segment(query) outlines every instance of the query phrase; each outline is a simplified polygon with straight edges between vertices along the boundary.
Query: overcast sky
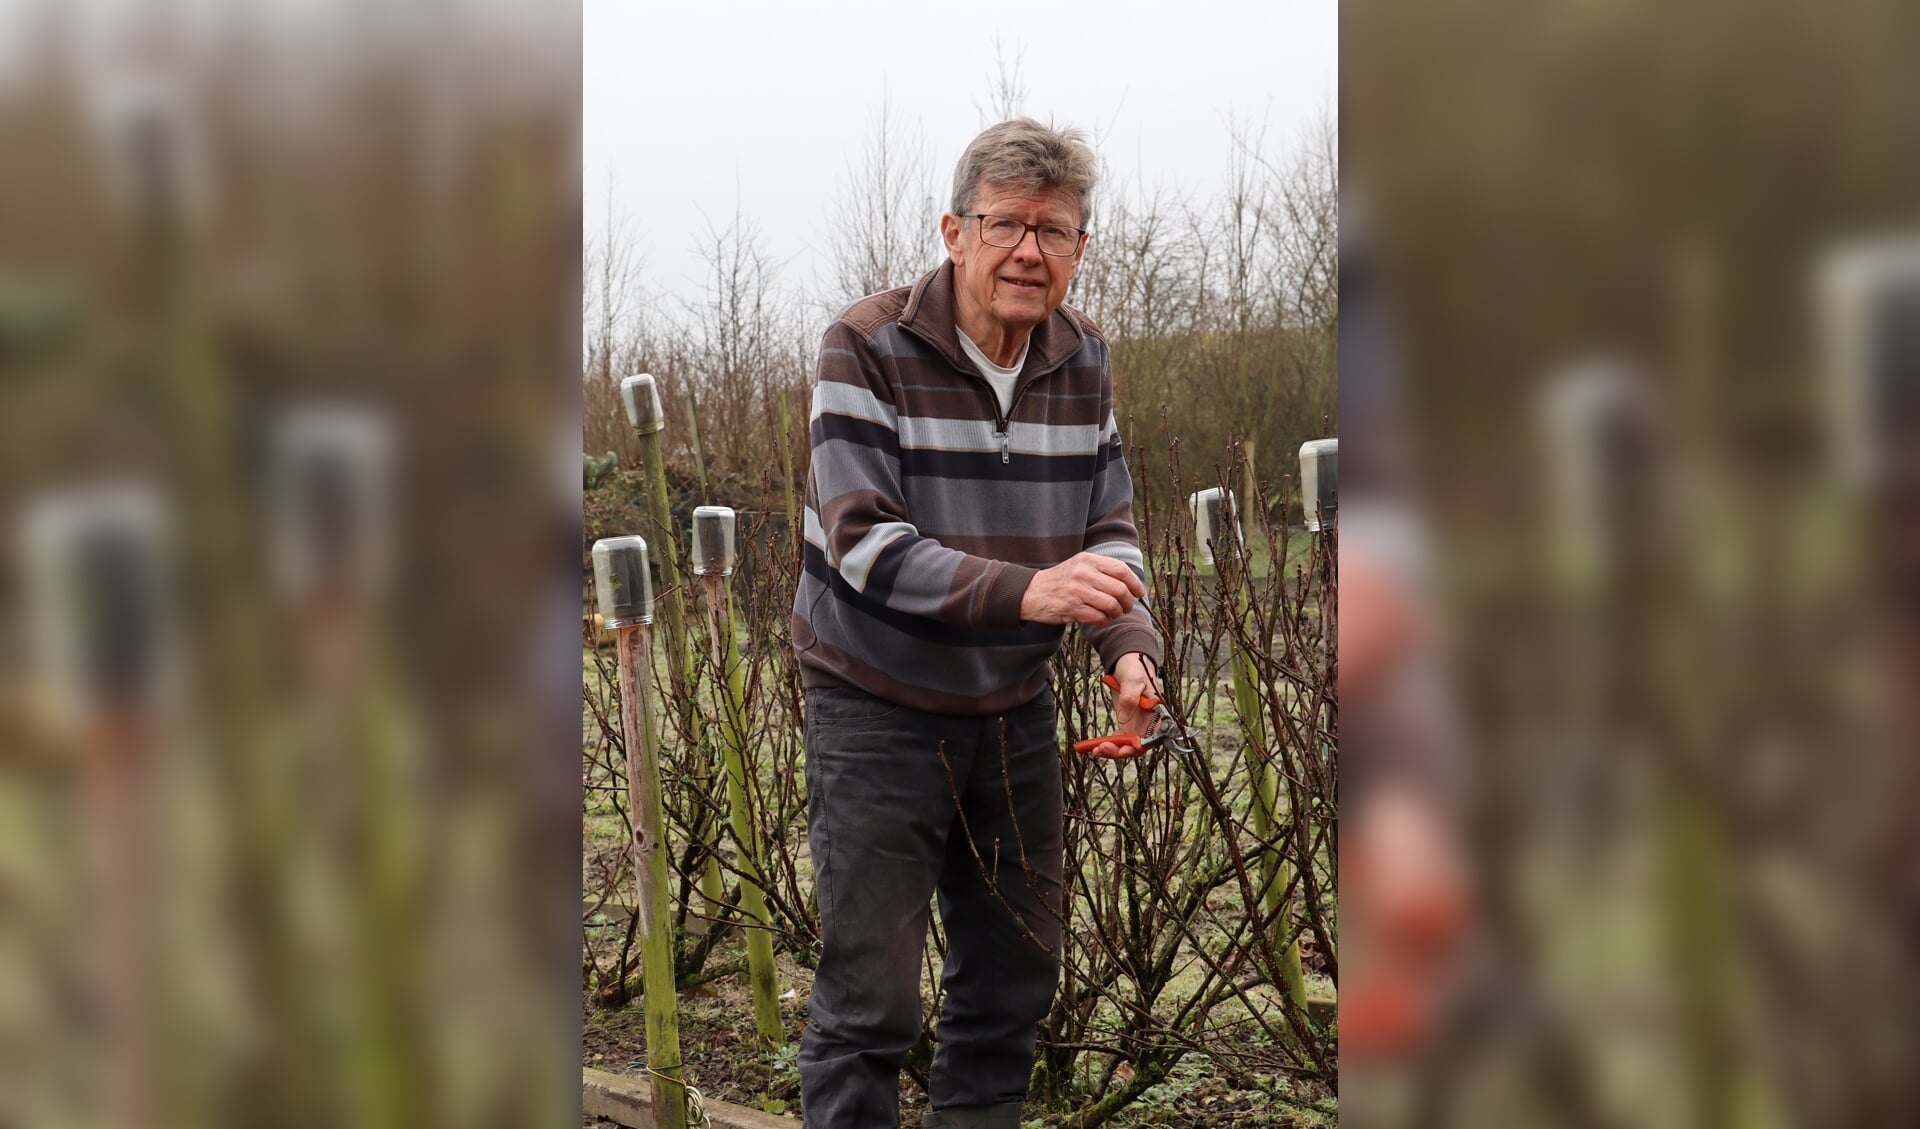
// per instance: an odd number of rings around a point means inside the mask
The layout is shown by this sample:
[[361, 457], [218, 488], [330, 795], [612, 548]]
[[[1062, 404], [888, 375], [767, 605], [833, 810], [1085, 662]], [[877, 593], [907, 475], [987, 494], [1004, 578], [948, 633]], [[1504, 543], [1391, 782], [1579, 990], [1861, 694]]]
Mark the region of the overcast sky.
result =
[[758, 225], [789, 289], [828, 273], [825, 244], [834, 197], [865, 143], [884, 95], [896, 117], [926, 137], [944, 203], [953, 165], [989, 107], [997, 36], [1010, 67], [1017, 57], [1027, 112], [1095, 132], [1114, 175], [1128, 180], [1209, 194], [1223, 182], [1230, 148], [1228, 118], [1265, 126], [1269, 152], [1286, 149], [1311, 121], [1337, 104], [1337, 0], [1228, 0], [1175, 4], [1130, 2], [917, 4], [903, 0], [832, 0], [826, 3], [726, 2], [674, 4], [584, 0], [583, 181], [586, 239], [596, 241], [606, 225], [610, 176], [613, 212], [645, 257], [648, 288], [691, 297], [700, 292], [703, 268], [693, 245], [710, 217], [723, 227], [736, 210]]

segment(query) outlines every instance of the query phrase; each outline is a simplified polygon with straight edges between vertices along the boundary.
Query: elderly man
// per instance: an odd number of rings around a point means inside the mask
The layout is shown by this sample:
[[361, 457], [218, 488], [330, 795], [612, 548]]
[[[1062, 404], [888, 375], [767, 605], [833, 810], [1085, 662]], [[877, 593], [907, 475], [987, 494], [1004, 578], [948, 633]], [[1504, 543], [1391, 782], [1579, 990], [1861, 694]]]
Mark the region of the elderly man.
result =
[[[1116, 681], [1114, 712], [1122, 732], [1142, 732], [1149, 719], [1136, 702], [1153, 688], [1162, 645], [1145, 607], [1144, 566], [1132, 517], [1132, 489], [1113, 412], [1108, 348], [1095, 325], [1062, 302], [1083, 252], [1096, 162], [1080, 135], [1019, 118], [987, 129], [968, 146], [955, 171], [952, 210], [940, 219], [949, 260], [911, 286], [864, 298], [846, 309], [824, 335], [812, 408], [804, 570], [794, 604], [793, 637], [805, 684], [809, 837], [824, 938], [799, 1059], [806, 1121], [823, 1129], [898, 1125], [898, 1072], [920, 1032], [920, 965], [934, 893], [948, 941], [927, 1127], [1018, 1127], [1040, 1021], [1052, 1006], [1064, 910], [1062, 781], [1049, 664], [1069, 623], [1079, 625]], [[1093, 755], [1129, 755], [1106, 742]]]

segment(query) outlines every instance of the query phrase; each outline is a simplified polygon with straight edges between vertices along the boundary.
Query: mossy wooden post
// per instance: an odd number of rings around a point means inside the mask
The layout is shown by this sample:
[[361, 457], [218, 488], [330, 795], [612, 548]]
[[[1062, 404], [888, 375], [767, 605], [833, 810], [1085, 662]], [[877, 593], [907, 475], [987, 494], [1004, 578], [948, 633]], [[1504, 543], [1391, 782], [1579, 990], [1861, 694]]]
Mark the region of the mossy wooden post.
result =
[[734, 511], [728, 507], [702, 506], [694, 512], [692, 564], [703, 585], [714, 657], [722, 676], [720, 690], [725, 720], [722, 736], [731, 824], [740, 875], [740, 900], [746, 927], [746, 945], [756, 1027], [760, 1035], [775, 1047], [787, 1041], [780, 1015], [769, 918], [762, 887], [762, 854], [748, 786], [745, 751], [747, 728], [741, 667], [728, 582], [736, 557]]
[[619, 537], [597, 541], [593, 549], [596, 595], [604, 621], [616, 633], [621, 725], [626, 748], [627, 779], [638, 890], [637, 915], [642, 957], [648, 1072], [657, 1124], [664, 1129], [686, 1129], [688, 1122], [679, 1037], [667, 857], [664, 841], [656, 726], [646, 674], [651, 647], [648, 628], [653, 615], [646, 542], [641, 537]]
[[789, 544], [797, 548], [804, 534], [799, 513], [799, 497], [796, 491], [792, 457], [789, 402], [787, 392], [783, 388], [777, 396], [782, 449], [782, 465], [785, 487], [784, 496]]
[[[665, 592], [657, 604], [665, 631], [669, 678], [679, 707], [683, 729], [692, 747], [700, 747], [703, 724], [692, 692], [690, 666], [691, 643], [686, 624], [686, 584], [668, 498], [661, 434], [665, 426], [665, 417], [656, 382], [650, 374], [641, 373], [622, 379], [621, 398], [640, 445], [650, 543], [658, 549], [656, 560]], [[692, 833], [710, 848], [708, 862], [701, 874], [700, 888], [708, 914], [717, 915], [724, 902], [724, 888], [715, 845], [718, 830], [703, 814]]]
[[703, 443], [699, 426], [699, 414], [696, 395], [690, 387], [687, 391], [686, 401], [690, 444], [694, 459], [702, 504], [710, 503], [710, 484]]

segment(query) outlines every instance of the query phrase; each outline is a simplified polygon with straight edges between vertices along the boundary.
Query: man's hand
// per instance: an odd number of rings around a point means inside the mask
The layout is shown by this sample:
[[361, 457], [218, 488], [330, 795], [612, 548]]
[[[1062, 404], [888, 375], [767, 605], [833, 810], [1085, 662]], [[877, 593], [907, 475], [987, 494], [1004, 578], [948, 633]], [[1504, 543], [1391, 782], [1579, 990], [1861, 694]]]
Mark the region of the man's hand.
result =
[[1130, 611], [1135, 599], [1145, 597], [1145, 587], [1129, 566], [1112, 558], [1082, 551], [1062, 564], [1037, 572], [1023, 597], [1020, 610], [1022, 621], [1058, 624], [1077, 622], [1096, 625], [1108, 622]]
[[[1162, 697], [1161, 690], [1150, 663], [1142, 653], [1128, 652], [1117, 661], [1113, 674], [1119, 686], [1114, 691], [1114, 713], [1119, 732], [1144, 735], [1153, 711], [1139, 708], [1141, 696]], [[1128, 759], [1139, 756], [1143, 750], [1138, 746], [1121, 746], [1109, 741], [1088, 750], [1087, 755], [1105, 759]]]
[[1341, 985], [1341, 1052], [1362, 1061], [1407, 1057], [1430, 1045], [1441, 1026], [1445, 998], [1457, 988], [1463, 954], [1474, 926], [1473, 896], [1459, 833], [1449, 824], [1434, 798], [1418, 788], [1395, 782], [1370, 792], [1343, 830], [1338, 891], [1342, 913], [1343, 957], [1351, 958]]
[[1340, 564], [1341, 615], [1338, 626], [1338, 694], [1349, 707], [1389, 681], [1389, 676], [1409, 654], [1428, 641], [1429, 627], [1417, 595], [1363, 544], [1342, 545]]

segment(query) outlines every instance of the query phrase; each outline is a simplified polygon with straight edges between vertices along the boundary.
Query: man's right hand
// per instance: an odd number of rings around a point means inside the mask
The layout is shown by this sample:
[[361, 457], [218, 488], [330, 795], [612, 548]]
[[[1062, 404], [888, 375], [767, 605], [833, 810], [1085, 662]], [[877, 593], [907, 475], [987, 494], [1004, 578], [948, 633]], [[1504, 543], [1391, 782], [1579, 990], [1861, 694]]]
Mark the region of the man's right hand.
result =
[[1020, 613], [1023, 621], [1056, 624], [1072, 623], [1103, 624], [1125, 614], [1132, 608], [1135, 599], [1145, 597], [1145, 587], [1129, 566], [1115, 559], [1083, 551], [1061, 564], [1037, 572], [1022, 599]]

